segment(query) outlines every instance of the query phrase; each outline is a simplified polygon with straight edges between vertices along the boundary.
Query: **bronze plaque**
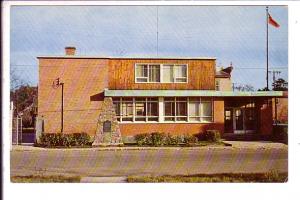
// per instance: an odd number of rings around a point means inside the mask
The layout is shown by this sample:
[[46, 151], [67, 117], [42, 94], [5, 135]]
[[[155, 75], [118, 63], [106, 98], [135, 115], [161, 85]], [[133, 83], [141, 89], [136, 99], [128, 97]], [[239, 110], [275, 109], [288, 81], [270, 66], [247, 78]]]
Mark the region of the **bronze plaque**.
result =
[[103, 124], [103, 132], [111, 132], [111, 121], [105, 121]]

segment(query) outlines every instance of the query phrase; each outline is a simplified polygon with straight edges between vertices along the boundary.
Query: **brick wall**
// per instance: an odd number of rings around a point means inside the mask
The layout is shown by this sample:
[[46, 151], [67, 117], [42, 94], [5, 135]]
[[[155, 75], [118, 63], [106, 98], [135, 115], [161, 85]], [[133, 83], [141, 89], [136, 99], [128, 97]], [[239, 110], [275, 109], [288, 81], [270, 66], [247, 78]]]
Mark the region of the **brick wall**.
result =
[[68, 59], [39, 58], [39, 65], [38, 112], [38, 116], [43, 116], [45, 120], [45, 132], [60, 132], [61, 122], [61, 87], [54, 89], [52, 86], [53, 82], [56, 78], [60, 78], [60, 81], [64, 83], [64, 132], [68, 133], [81, 132], [86, 132], [91, 135], [95, 134], [100, 105], [103, 98], [102, 95], [103, 90], [108, 84], [107, 75], [108, 69], [107, 64], [107, 60], [103, 59]]

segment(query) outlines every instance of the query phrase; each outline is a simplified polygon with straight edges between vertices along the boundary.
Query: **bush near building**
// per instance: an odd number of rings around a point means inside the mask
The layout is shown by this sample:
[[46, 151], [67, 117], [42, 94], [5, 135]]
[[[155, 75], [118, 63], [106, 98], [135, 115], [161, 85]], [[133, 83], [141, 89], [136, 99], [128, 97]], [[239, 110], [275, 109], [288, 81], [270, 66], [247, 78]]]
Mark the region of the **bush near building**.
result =
[[135, 140], [138, 146], [164, 146], [181, 145], [196, 144], [200, 142], [211, 142], [215, 143], [220, 142], [220, 134], [218, 130], [208, 130], [204, 133], [202, 133], [195, 135], [180, 135], [176, 136], [168, 134], [163, 133], [155, 132], [149, 134], [147, 133], [143, 134], [139, 134], [135, 136]]
[[91, 146], [92, 144], [90, 136], [86, 133], [81, 133], [64, 134], [60, 133], [43, 133], [40, 138], [40, 143], [35, 145], [38, 145], [36, 146], [51, 147], [61, 147], [84, 146]]

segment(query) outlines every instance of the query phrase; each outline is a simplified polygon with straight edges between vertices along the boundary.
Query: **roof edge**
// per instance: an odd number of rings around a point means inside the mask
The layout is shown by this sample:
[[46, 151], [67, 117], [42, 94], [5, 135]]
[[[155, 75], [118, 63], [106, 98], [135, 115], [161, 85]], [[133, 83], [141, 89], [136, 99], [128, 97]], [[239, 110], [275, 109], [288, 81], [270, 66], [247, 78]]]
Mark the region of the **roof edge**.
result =
[[107, 96], [122, 96], [126, 97], [133, 96], [140, 96], [144, 97], [149, 96], [153, 96], [157, 97], [164, 96], [201, 96], [222, 97], [284, 97], [284, 93], [281, 91], [260, 91], [250, 92], [230, 91], [226, 91], [204, 90], [113, 90], [105, 89], [104, 91], [104, 95]]
[[216, 57], [120, 57], [102, 56], [104, 57], [98, 56], [69, 56], [63, 55], [65, 56], [37, 56], [38, 59], [44, 59], [42, 58], [49, 59], [134, 59], [151, 60], [216, 60]]

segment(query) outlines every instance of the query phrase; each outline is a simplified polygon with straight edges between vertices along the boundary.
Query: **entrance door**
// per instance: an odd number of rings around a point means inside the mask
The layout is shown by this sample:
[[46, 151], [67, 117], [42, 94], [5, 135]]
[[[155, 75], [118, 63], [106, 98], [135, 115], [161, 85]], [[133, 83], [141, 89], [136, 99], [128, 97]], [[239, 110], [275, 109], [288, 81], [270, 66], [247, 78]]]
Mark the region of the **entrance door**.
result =
[[234, 125], [233, 123], [234, 129], [234, 133], [240, 134], [238, 133], [244, 133], [244, 109], [238, 108], [234, 108]]
[[233, 131], [233, 108], [225, 108], [225, 133], [232, 133]]

